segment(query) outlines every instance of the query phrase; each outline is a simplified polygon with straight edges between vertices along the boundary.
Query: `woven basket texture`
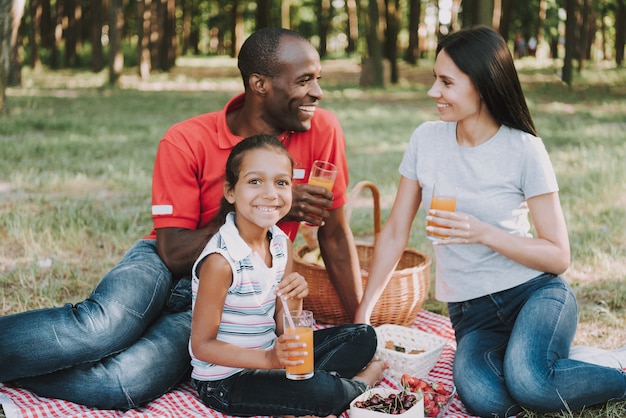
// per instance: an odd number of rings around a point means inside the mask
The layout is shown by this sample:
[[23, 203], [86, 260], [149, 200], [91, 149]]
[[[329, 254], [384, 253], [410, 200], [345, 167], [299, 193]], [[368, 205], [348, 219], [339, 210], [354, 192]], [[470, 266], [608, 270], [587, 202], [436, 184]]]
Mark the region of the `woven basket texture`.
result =
[[[415, 377], [426, 377], [437, 362], [447, 342], [447, 339], [412, 328], [390, 324], [386, 324], [375, 328], [378, 340], [378, 344], [375, 359], [385, 360], [390, 367], [384, 373], [399, 382], [402, 374], [407, 373]], [[393, 342], [393, 344], [404, 348], [406, 352], [402, 352], [386, 348], [387, 341]], [[407, 354], [412, 350], [425, 350], [418, 354]]]
[[[413, 323], [417, 314], [427, 299], [430, 286], [430, 271], [431, 261], [429, 256], [415, 249], [406, 248], [403, 253], [389, 282], [375, 306], [370, 319], [372, 325], [393, 324], [409, 326]], [[352, 322], [345, 312], [334, 286], [328, 276], [326, 269], [316, 264], [307, 262], [303, 258], [304, 254], [310, 251], [306, 244], [295, 249], [294, 254], [294, 269], [305, 277], [309, 286], [309, 294], [303, 301], [304, 309], [313, 311], [316, 322], [338, 325]], [[370, 189], [374, 203], [374, 238], [381, 230], [380, 201], [378, 188], [372, 182], [363, 181], [354, 186], [351, 192], [346, 207], [346, 216], [349, 220], [352, 210], [351, 203], [363, 189]], [[362, 279], [364, 289], [367, 282], [368, 273], [373, 255], [374, 244], [363, 244], [357, 243], [357, 250], [361, 268]]]

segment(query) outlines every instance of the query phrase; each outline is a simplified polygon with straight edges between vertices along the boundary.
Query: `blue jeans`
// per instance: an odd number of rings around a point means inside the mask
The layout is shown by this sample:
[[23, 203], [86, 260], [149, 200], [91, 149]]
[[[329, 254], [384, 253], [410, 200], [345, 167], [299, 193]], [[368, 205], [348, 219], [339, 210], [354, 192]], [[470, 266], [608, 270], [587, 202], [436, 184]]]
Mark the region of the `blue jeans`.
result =
[[202, 401], [211, 408], [234, 416], [248, 416], [261, 415], [278, 416], [289, 415], [302, 416], [306, 415], [325, 416], [333, 414], [338, 416], [349, 407], [349, 403], [366, 389], [366, 383], [350, 380], [370, 362], [376, 350], [376, 334], [371, 326], [363, 324], [348, 324], [314, 331], [314, 349], [315, 375], [308, 380], [294, 381], [286, 378], [284, 369], [264, 370], [248, 369], [220, 381], [203, 381], [193, 380]]
[[134, 245], [114, 268], [105, 275], [89, 297], [76, 305], [68, 304], [62, 307], [36, 310], [0, 317], [0, 381], [28, 388], [42, 396], [64, 399], [84, 405], [106, 409], [126, 409], [139, 406], [163, 394], [189, 375], [190, 361], [187, 349], [191, 323], [191, 291], [189, 278], [173, 282], [170, 272], [158, 256], [155, 241], [142, 239]]
[[575, 335], [577, 324], [577, 304], [572, 290], [561, 277], [546, 273], [514, 288], [468, 301], [448, 304], [450, 318], [455, 331], [457, 346], [453, 370], [454, 380], [459, 396], [470, 413], [482, 417], [507, 417], [521, 412], [523, 407], [539, 413], [545, 413], [566, 410], [566, 406], [573, 410], [605, 402], [610, 399], [624, 399], [626, 390], [626, 375], [620, 370], [590, 364], [568, 359], [569, 349]]

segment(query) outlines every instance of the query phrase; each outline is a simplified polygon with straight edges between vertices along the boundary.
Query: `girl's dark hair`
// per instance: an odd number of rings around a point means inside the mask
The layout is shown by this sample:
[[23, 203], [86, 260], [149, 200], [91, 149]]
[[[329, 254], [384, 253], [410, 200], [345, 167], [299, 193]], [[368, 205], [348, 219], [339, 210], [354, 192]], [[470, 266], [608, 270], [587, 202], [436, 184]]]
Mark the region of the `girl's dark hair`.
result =
[[[244, 139], [233, 147], [228, 158], [226, 163], [224, 180], [232, 190], [238, 181], [242, 162], [245, 155], [248, 151], [259, 149], [264, 149], [271, 150], [288, 157], [293, 169], [293, 161], [289, 153], [281, 141], [276, 137], [272, 135], [256, 135]], [[225, 223], [227, 214], [235, 210], [234, 205], [230, 203], [223, 196], [220, 203], [220, 209], [218, 213], [211, 221], [211, 236]]]
[[536, 135], [536, 129], [525, 99], [511, 53], [505, 41], [497, 31], [485, 26], [480, 26], [453, 33], [441, 40], [437, 48], [437, 55], [443, 49], [462, 72], [469, 76], [488, 109], [498, 123]]

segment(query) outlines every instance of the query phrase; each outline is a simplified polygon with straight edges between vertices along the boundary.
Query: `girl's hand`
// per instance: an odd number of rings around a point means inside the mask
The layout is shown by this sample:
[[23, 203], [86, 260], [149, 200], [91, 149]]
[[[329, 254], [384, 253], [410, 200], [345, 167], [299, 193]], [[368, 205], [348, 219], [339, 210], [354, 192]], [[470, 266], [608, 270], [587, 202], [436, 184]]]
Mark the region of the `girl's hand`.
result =
[[272, 350], [268, 350], [268, 354], [271, 358], [271, 364], [276, 368], [284, 368], [287, 366], [296, 366], [304, 363], [304, 359], [289, 360], [289, 357], [300, 357], [305, 356], [308, 349], [303, 342], [297, 341], [298, 335], [286, 333], [278, 337]]
[[434, 223], [439, 226], [427, 226], [426, 230], [440, 235], [447, 236], [447, 238], [440, 238], [433, 240], [433, 245], [464, 244], [480, 243], [482, 235], [486, 229], [486, 225], [473, 216], [460, 212], [454, 212], [438, 210], [429, 210], [427, 220]]
[[296, 272], [292, 272], [285, 276], [278, 285], [276, 291], [276, 295], [285, 299], [300, 300], [304, 299], [309, 294], [308, 284], [303, 276]]

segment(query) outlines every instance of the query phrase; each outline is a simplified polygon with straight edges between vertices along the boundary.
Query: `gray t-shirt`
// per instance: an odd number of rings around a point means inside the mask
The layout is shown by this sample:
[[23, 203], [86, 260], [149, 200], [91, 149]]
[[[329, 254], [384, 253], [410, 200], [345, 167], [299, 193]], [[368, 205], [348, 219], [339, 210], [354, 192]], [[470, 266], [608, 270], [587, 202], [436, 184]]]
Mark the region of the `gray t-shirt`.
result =
[[[425, 209], [430, 207], [433, 184], [455, 188], [457, 195], [457, 211], [470, 214], [483, 221], [515, 235], [531, 237], [527, 201], [531, 197], [558, 191], [558, 185], [550, 159], [541, 139], [530, 134], [504, 126], [488, 141], [476, 147], [460, 147], [456, 140], [456, 122], [424, 122], [412, 134], [399, 169], [400, 174], [409, 179], [418, 181], [422, 189], [422, 204]], [[542, 273], [524, 266], [480, 244], [434, 246], [436, 261], [436, 296], [438, 300], [449, 302], [464, 301], [514, 287]]]

